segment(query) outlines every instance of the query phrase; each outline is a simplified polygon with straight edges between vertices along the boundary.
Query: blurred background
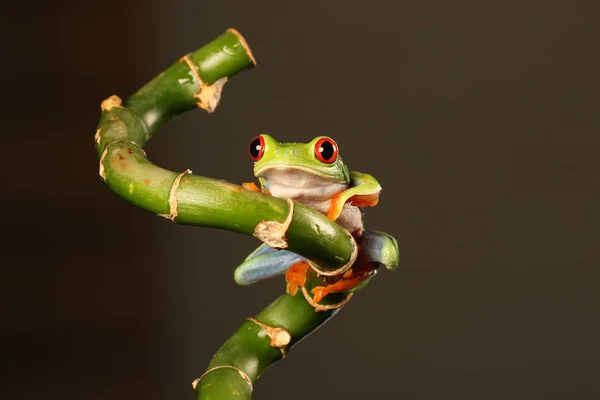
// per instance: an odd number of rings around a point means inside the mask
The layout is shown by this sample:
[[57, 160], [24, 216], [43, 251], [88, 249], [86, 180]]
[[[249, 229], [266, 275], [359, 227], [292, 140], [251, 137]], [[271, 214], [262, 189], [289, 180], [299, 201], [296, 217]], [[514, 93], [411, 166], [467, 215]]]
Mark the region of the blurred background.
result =
[[320, 134], [333, 136], [349, 168], [376, 176], [384, 188], [379, 206], [367, 210], [366, 227], [393, 233], [401, 247], [401, 267], [393, 273], [383, 272], [330, 322], [291, 351], [289, 357], [268, 371], [255, 386], [255, 399], [505, 399], [596, 399], [600, 397], [599, 186], [600, 5], [596, 0], [483, 2], [474, 0], [417, 2], [355, 1], [129, 1], [106, 0], [101, 2], [16, 2], [2, 6], [3, 85], [1, 146], [3, 215], [0, 290], [0, 399], [193, 399], [191, 381], [201, 374], [217, 349], [247, 317], [255, 315], [285, 290], [282, 278], [242, 288], [233, 283], [233, 270], [259, 242], [235, 233], [176, 225], [123, 202], [100, 181], [93, 140], [102, 100], [113, 94], [126, 98], [176, 60], [234, 26], [248, 39], [259, 66], [232, 79], [215, 114], [194, 111], [176, 118], [146, 145], [149, 159], [162, 167], [240, 182], [252, 181], [252, 163], [247, 154], [248, 140], [264, 131], [283, 141], [308, 141]]

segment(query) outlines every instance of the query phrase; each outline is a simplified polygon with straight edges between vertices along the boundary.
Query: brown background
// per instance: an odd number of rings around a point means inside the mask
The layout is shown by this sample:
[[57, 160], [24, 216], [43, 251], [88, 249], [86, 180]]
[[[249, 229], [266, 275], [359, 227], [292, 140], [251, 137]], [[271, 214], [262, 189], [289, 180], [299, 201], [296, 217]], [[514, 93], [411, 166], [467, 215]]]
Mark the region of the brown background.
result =
[[255, 314], [285, 289], [282, 278], [241, 289], [232, 280], [233, 269], [258, 242], [230, 232], [178, 226], [121, 201], [99, 181], [93, 140], [101, 100], [114, 93], [126, 97], [170, 64], [233, 26], [248, 39], [260, 65], [229, 82], [219, 109], [213, 116], [197, 111], [178, 117], [147, 145], [150, 160], [164, 167], [242, 182], [250, 180], [252, 163], [246, 155], [247, 141], [261, 131], [285, 141], [306, 141], [324, 133], [335, 138], [350, 169], [372, 173], [385, 187], [380, 205], [367, 211], [367, 226], [395, 234], [401, 246], [401, 267], [392, 274], [383, 272], [332, 321], [292, 351], [286, 360], [267, 372], [256, 385], [255, 399], [596, 399], [600, 397], [599, 174], [599, 1], [469, 1], [351, 2], [120, 1], [21, 3], [3, 6], [1, 15], [2, 59], [2, 264], [0, 284], [0, 399], [192, 399], [191, 381], [203, 371], [213, 353], [246, 318]]

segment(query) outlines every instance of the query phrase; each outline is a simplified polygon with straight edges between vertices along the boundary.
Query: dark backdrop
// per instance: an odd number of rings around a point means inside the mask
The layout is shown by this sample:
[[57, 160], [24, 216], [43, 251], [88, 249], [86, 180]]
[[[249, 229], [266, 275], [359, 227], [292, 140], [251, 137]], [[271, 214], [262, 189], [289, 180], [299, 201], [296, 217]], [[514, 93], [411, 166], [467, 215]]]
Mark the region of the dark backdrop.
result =
[[335, 137], [350, 168], [375, 175], [384, 187], [381, 203], [367, 212], [367, 226], [395, 234], [401, 246], [401, 267], [392, 274], [383, 272], [332, 321], [292, 351], [288, 358], [267, 372], [256, 385], [255, 399], [595, 399], [600, 396], [599, 193], [599, 1], [321, 1], [103, 1], [91, 2], [17, 2], [2, 9], [2, 229], [0, 395], [1, 399], [193, 399], [191, 381], [201, 374], [214, 352], [247, 317], [255, 314], [285, 289], [282, 278], [241, 289], [232, 280], [233, 269], [258, 243], [255, 239], [219, 230], [178, 226], [121, 201], [100, 182], [93, 140], [101, 100], [115, 93], [124, 98], [180, 57], [234, 26], [245, 35], [258, 60], [258, 67], [228, 83], [220, 107], [212, 116], [197, 111], [178, 117], [147, 145], [149, 158], [160, 166], [241, 182], [252, 180], [251, 163], [246, 153], [248, 139], [263, 131], [285, 141], [307, 141], [322, 133]]

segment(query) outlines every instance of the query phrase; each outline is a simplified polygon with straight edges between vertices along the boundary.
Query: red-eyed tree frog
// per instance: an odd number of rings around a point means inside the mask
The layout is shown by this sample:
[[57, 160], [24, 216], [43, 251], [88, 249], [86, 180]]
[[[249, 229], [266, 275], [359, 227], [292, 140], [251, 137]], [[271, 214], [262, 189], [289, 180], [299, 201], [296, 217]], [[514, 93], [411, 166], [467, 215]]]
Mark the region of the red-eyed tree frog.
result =
[[[249, 154], [254, 163], [254, 175], [259, 179], [261, 187], [253, 183], [243, 183], [246, 189], [262, 192], [277, 197], [295, 200], [324, 214], [352, 234], [359, 246], [359, 261], [337, 281], [327, 286], [320, 286], [313, 289], [314, 301], [318, 302], [329, 293], [351, 291], [363, 286], [367, 279], [373, 276], [377, 268], [382, 265], [391, 271], [398, 266], [398, 248], [394, 238], [384, 233], [372, 231], [363, 231], [362, 207], [374, 206], [378, 203], [381, 187], [375, 178], [370, 175], [357, 172], [350, 172], [340, 156], [338, 146], [334, 140], [325, 136], [320, 136], [307, 143], [280, 143], [267, 134], [261, 134], [250, 141]], [[278, 250], [263, 244], [247, 257], [243, 263], [235, 269], [234, 278], [238, 284], [244, 285], [285, 273], [288, 293], [294, 295], [299, 287], [304, 285], [308, 268], [306, 259], [287, 250]]]

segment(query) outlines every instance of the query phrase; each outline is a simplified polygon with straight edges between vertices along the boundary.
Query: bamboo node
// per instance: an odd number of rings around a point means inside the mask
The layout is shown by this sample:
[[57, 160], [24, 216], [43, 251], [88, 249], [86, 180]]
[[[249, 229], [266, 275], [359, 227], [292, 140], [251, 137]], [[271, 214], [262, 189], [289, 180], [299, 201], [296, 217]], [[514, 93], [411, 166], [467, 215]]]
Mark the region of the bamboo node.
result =
[[286, 348], [290, 343], [292, 338], [290, 332], [283, 328], [270, 326], [259, 321], [253, 318], [246, 318], [250, 321], [261, 327], [266, 333], [269, 336], [270, 340], [269, 346], [279, 348], [281, 352], [284, 358], [286, 354]]
[[192, 73], [197, 82], [200, 86], [204, 85], [204, 83], [200, 76], [198, 71], [196, 67], [193, 63], [190, 58], [190, 53], [188, 53], [188, 54], [180, 58], [179, 62], [185, 62]]
[[189, 168], [178, 175], [175, 179], [171, 187], [168, 201], [169, 205], [169, 214], [159, 214], [159, 216], [163, 217], [175, 222], [175, 219], [178, 215], [178, 202], [176, 196], [176, 191], [180, 184], [182, 177], [187, 174], [191, 174], [192, 172]]
[[253, 236], [254, 236], [271, 247], [282, 249], [288, 247], [287, 239], [285, 235], [293, 217], [294, 208], [294, 204], [292, 200], [288, 198], [285, 198], [289, 205], [289, 211], [285, 221], [282, 223], [275, 221], [262, 221], [257, 224], [254, 230]]
[[346, 264], [339, 268], [333, 271], [324, 271], [315, 263], [307, 259], [307, 262], [311, 268], [319, 275], [328, 276], [336, 276], [344, 273], [348, 271], [352, 266], [356, 260], [358, 253], [358, 246], [355, 239], [349, 232], [344, 229], [345, 232], [349, 237], [353, 246], [353, 250], [349, 260]]
[[345, 299], [338, 303], [329, 305], [321, 305], [315, 302], [309, 294], [304, 286], [301, 287], [302, 293], [306, 300], [317, 312], [331, 310], [340, 308], [346, 304], [350, 300], [354, 293], [348, 293]]
[[221, 366], [213, 367], [202, 374], [199, 378], [195, 379], [192, 383], [193, 389], [195, 390], [198, 384], [202, 378], [211, 372], [215, 371], [216, 370], [224, 368], [228, 368], [236, 370], [242, 378], [248, 385], [250, 387], [251, 392], [253, 388], [252, 382], [249, 377], [245, 372], [238, 368], [233, 366], [228, 365], [225, 365]]
[[[108, 144], [105, 148], [100, 158], [99, 165], [99, 173], [100, 177], [104, 180], [106, 180], [106, 176], [105, 169], [103, 163], [106, 156], [110, 147], [114, 144], [119, 143], [127, 143], [132, 145], [136, 147], [140, 150], [141, 150], [144, 155], [146, 155], [145, 151], [136, 143], [132, 141], [126, 140], [121, 140], [117, 141], [114, 141]], [[98, 129], [97, 134], [99, 137], [99, 130]]]
[[101, 110], [104, 111], [109, 111], [114, 107], [121, 107], [122, 102], [121, 98], [115, 95], [113, 95], [102, 101], [101, 106]]
[[244, 49], [248, 57], [255, 67], [257, 63], [247, 42], [243, 36], [242, 37], [241, 33], [234, 28], [229, 28], [228, 31], [235, 35], [240, 43]]
[[211, 85], [206, 84], [202, 79], [196, 66], [187, 54], [178, 61], [186, 63], [193, 75], [199, 86], [197, 93], [194, 94], [194, 98], [198, 101], [196, 103], [197, 107], [201, 108], [210, 113], [214, 111], [218, 105], [220, 100], [223, 88], [228, 79], [226, 76], [218, 80]]
[[204, 84], [200, 86], [199, 91], [193, 96], [198, 100], [196, 104], [198, 107], [203, 109], [209, 113], [211, 113], [215, 110], [219, 103], [224, 85], [228, 81], [228, 77], [223, 77], [215, 82], [211, 85]]

